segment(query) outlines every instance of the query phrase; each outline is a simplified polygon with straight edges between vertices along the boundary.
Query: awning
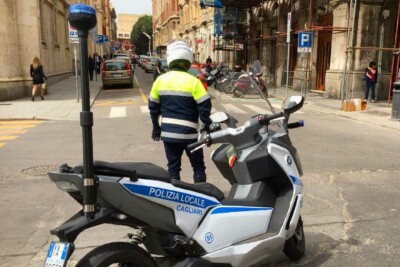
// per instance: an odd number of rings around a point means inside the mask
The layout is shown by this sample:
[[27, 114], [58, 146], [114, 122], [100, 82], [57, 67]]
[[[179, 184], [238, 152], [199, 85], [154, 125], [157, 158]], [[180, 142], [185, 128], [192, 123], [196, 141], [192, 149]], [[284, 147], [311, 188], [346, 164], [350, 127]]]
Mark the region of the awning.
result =
[[224, 6], [228, 7], [245, 8], [249, 8], [253, 7], [262, 3], [262, 0], [220, 0]]

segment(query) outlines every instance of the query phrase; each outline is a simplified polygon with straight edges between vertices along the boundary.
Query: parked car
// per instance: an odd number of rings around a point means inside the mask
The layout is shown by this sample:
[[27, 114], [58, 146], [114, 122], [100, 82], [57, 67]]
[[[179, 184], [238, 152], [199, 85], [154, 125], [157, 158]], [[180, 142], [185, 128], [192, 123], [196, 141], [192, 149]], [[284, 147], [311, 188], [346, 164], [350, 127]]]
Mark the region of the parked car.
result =
[[149, 57], [148, 56], [147, 61], [144, 66], [144, 69], [146, 73], [151, 72], [153, 72], [154, 67], [158, 58], [156, 57]]
[[114, 85], [127, 84], [129, 88], [133, 88], [133, 79], [134, 73], [132, 70], [130, 65], [125, 59], [115, 59], [107, 60], [102, 63], [102, 81], [104, 89], [110, 87]]
[[189, 70], [189, 73], [198, 78], [199, 78], [203, 85], [206, 90], [207, 90], [207, 82], [203, 72], [200, 66], [196, 64], [191, 64], [191, 66]]
[[[160, 75], [166, 72], [168, 68], [167, 61], [168, 60], [164, 59], [159, 58], [156, 62], [154, 67], [153, 74], [153, 80], [155, 81], [159, 75]], [[157, 67], [160, 62], [161, 64], [160, 72], [158, 72]]]
[[132, 70], [134, 69], [134, 66], [132, 62], [130, 57], [125, 54], [117, 54], [112, 57], [115, 59], [121, 59], [126, 60], [129, 64]]
[[139, 65], [140, 67], [144, 68], [144, 65], [147, 60], [147, 56], [143, 55], [140, 56]]

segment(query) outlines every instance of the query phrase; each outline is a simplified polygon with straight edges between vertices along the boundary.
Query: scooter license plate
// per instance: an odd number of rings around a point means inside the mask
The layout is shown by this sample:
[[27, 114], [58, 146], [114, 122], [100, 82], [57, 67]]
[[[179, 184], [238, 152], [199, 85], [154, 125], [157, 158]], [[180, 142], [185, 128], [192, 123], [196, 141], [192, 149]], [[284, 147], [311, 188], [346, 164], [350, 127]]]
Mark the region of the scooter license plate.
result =
[[66, 265], [67, 258], [69, 254], [70, 246], [71, 248], [70, 243], [56, 242], [52, 241], [50, 245], [44, 267], [65, 267]]

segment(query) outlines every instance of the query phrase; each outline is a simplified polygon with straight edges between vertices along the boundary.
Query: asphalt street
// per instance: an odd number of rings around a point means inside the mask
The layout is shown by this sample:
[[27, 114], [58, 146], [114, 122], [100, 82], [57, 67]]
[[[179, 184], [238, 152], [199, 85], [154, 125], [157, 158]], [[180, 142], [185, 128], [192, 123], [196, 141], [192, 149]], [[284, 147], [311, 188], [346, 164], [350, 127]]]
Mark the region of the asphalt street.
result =
[[[398, 266], [400, 262], [400, 253], [398, 246], [400, 231], [398, 223], [400, 207], [398, 199], [400, 167], [398, 128], [384, 125], [382, 117], [370, 116], [369, 120], [359, 120], [334, 111], [330, 112], [325, 100], [311, 98], [301, 111], [293, 116], [293, 120], [304, 119], [307, 126], [290, 131], [292, 141], [298, 150], [303, 165], [304, 201], [302, 216], [304, 221], [306, 238], [306, 256], [297, 263], [290, 263], [282, 253], [259, 266]], [[50, 242], [57, 239], [48, 232], [82, 208], [73, 199], [56, 188], [46, 176], [47, 171], [55, 169], [64, 162], [72, 166], [82, 162], [81, 128], [76, 116], [70, 113], [67, 117], [72, 119], [22, 122], [25, 128], [15, 140], [8, 140], [0, 150], [0, 266], [42, 266]], [[133, 89], [118, 88], [100, 91], [91, 107], [95, 118], [93, 130], [95, 159], [109, 161], [149, 161], [165, 168], [166, 163], [162, 143], [150, 140], [151, 125], [146, 107], [146, 100], [152, 81], [152, 75], [136, 69], [137, 83]], [[88, 230], [78, 237], [75, 252], [68, 266], [72, 266], [85, 254], [100, 244], [127, 239], [126, 234], [131, 232], [128, 228], [103, 225]], [[210, 89], [214, 111], [229, 111], [242, 123], [264, 107], [263, 103], [224, 97]], [[208, 180], [228, 194], [230, 186], [221, 176], [209, 158], [214, 147], [205, 148]], [[191, 171], [188, 160], [184, 157], [182, 176], [184, 181], [191, 182]], [[270, 100], [279, 107], [281, 99], [276, 97]], [[2, 121], [1, 127], [11, 127]], [[374, 123], [375, 118], [383, 123]]]

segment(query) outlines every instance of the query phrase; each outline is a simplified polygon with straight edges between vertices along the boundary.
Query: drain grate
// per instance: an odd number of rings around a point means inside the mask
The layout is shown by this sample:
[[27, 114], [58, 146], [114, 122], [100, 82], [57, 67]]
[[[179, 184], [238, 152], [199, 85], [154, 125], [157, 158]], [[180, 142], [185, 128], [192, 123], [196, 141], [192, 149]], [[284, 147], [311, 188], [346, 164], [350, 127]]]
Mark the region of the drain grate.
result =
[[45, 165], [43, 166], [36, 166], [25, 169], [24, 168], [21, 172], [26, 175], [35, 176], [47, 176], [47, 173], [50, 172], [54, 172], [59, 170], [59, 165]]

